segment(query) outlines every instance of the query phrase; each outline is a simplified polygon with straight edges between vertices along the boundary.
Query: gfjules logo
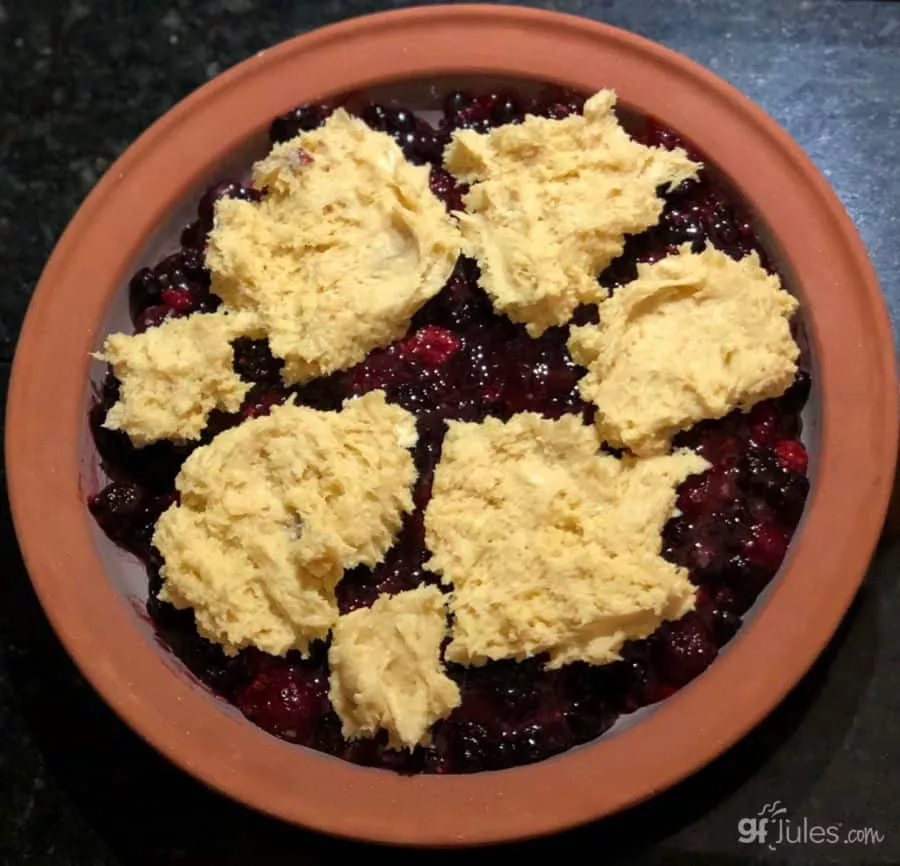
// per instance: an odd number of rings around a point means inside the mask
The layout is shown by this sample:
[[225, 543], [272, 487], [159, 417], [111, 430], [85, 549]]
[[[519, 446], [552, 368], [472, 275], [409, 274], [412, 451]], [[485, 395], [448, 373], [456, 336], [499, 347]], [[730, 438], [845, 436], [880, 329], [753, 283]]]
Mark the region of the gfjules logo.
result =
[[862, 845], [867, 846], [876, 845], [884, 841], [885, 834], [872, 827], [845, 827], [842, 822], [825, 825], [810, 823], [806, 817], [796, 820], [788, 817], [787, 809], [780, 800], [763, 805], [756, 817], [741, 818], [737, 824], [739, 843], [765, 845], [771, 852], [782, 846]]

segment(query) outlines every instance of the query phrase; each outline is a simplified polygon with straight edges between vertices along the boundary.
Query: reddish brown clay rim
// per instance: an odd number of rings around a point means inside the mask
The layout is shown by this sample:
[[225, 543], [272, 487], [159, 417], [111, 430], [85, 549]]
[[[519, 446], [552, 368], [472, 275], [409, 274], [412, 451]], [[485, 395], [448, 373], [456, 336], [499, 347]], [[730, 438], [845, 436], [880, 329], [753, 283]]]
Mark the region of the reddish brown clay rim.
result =
[[[143, 135], [109, 171], [71, 222], [45, 270], [26, 317], [9, 392], [6, 459], [13, 516], [31, 578], [55, 630], [90, 681], [127, 723], [184, 770], [240, 801], [283, 819], [337, 835], [393, 843], [433, 845], [480, 844], [545, 834], [610, 814], [663, 790], [710, 761], [766, 715], [810, 666], [832, 634], [855, 594], [877, 540], [892, 483], [897, 439], [897, 384], [891, 333], [880, 292], [863, 246], [832, 191], [801, 151], [769, 117], [725, 83], [680, 55], [631, 34], [575, 17], [511, 7], [422, 7], [357, 19], [294, 39], [247, 61], [192, 94]], [[704, 676], [629, 730], [543, 764], [477, 776], [407, 778], [360, 768], [283, 743], [224, 713], [171, 669], [135, 628], [132, 613], [104, 576], [79, 490], [78, 463], [87, 362], [109, 303], [137, 249], [186, 189], [236, 145], [295, 103], [389, 80], [468, 72], [537, 78], [590, 90], [611, 85], [625, 103], [660, 117], [702, 145], [740, 188], [778, 238], [810, 319], [822, 404], [822, 444], [810, 506], [781, 579], [763, 611]], [[322, 83], [326, 93], [314, 92], [307, 82]], [[61, 303], [77, 291], [79, 304]]]

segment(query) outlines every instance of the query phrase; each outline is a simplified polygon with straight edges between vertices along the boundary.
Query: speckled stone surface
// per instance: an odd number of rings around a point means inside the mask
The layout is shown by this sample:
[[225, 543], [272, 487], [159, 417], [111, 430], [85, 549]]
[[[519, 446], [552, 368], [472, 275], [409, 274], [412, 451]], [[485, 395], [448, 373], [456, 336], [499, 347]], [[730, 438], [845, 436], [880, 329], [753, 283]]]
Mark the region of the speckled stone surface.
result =
[[[648, 804], [598, 825], [535, 843], [465, 855], [484, 864], [509, 857], [633, 864], [900, 864], [900, 628], [900, 546], [883, 548], [840, 632], [813, 671], [758, 730], [699, 775]], [[167, 0], [0, 0], [0, 253], [4, 279], [0, 297], [0, 382], [3, 392], [19, 326], [40, 268], [69, 218], [105, 168], [146, 126], [199, 84], [256, 51], [304, 30], [356, 14], [411, 4], [360, 0]], [[175, 770], [120, 723], [82, 680], [56, 641], [34, 598], [18, 556], [4, 495], [0, 522], [0, 864], [59, 866], [203, 864], [326, 864], [369, 856], [369, 850], [278, 825], [214, 795]], [[900, 3], [859, 0], [560, 0], [534, 4], [604, 20], [661, 41], [708, 66], [756, 100], [792, 133], [829, 178], [859, 227], [875, 263], [897, 333], [900, 305]], [[739, 843], [738, 823], [776, 800], [787, 808], [788, 836], [779, 841], [775, 822], [767, 845]], [[851, 829], [870, 827], [886, 837], [879, 844], [794, 842], [804, 818], [808, 827], [835, 825], [842, 840]], [[421, 852], [391, 853], [398, 866], [421, 861]], [[459, 853], [426, 854], [429, 863], [456, 863]]]

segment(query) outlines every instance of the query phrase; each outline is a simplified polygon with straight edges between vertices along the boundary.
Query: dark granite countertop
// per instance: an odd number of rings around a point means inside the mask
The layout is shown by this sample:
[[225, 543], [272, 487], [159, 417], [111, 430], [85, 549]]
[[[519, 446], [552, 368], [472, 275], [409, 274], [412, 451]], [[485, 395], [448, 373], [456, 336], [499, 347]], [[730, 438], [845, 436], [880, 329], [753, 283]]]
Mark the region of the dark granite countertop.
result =
[[[506, 855], [638, 864], [900, 863], [900, 628], [900, 545], [884, 545], [840, 631], [812, 672], [761, 727], [698, 776], [647, 804], [602, 824], [527, 845], [465, 855], [481, 862]], [[396, 0], [269, 0], [0, 0], [0, 246], [4, 280], [0, 298], [0, 372], [4, 391], [19, 325], [42, 264], [75, 209], [109, 163], [153, 120], [203, 81], [268, 45], [309, 28], [364, 12], [410, 5]], [[128, 730], [86, 685], [58, 644], [40, 610], [19, 559], [4, 495], [0, 520], [0, 864], [97, 864], [319, 864], [366, 854], [361, 846], [329, 840], [272, 822], [214, 795], [174, 769]], [[704, 63], [755, 99], [792, 133], [832, 182], [859, 227], [878, 271], [897, 334], [900, 296], [900, 4], [873, 0], [552, 0], [535, 4], [605, 20], [654, 38]], [[874, 829], [886, 837], [875, 844], [783, 843], [774, 849], [738, 843], [738, 822], [779, 799], [795, 823]], [[416, 863], [423, 854], [400, 851], [395, 863]], [[458, 853], [424, 854], [430, 862], [452, 862]]]

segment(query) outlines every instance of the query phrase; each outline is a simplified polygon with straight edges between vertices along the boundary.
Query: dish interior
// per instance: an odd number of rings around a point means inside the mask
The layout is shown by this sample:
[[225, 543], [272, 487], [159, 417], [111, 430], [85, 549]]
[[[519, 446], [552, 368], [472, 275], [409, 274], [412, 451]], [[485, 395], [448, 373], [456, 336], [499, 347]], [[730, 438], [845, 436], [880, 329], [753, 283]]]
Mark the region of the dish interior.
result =
[[[270, 146], [268, 129], [263, 129], [217, 165], [211, 165], [207, 174], [199, 178], [183, 198], [174, 204], [157, 231], [133, 259], [110, 305], [107, 317], [100, 330], [97, 349], [107, 333], [133, 331], [129, 312], [128, 280], [140, 267], [151, 266], [178, 249], [182, 229], [194, 219], [198, 200], [207, 188], [225, 178], [247, 178], [250, 163], [266, 154]], [[530, 81], [473, 77], [451, 77], [435, 80], [390, 83], [350, 97], [335, 99], [323, 94], [328, 101], [340, 101], [352, 109], [371, 103], [412, 109], [431, 122], [440, 116], [443, 95], [458, 90], [473, 92], [508, 91], [524, 96], [538, 93], [547, 85]], [[199, 682], [158, 637], [147, 611], [148, 581], [144, 564], [112, 543], [94, 521], [90, 520], [96, 547], [108, 577], [133, 615], [135, 625], [177, 675], [196, 681], [221, 710], [241, 718], [241, 714], [230, 702], [218, 697]], [[95, 392], [102, 387], [107, 365], [94, 361], [90, 368], [90, 379], [85, 388], [82, 439], [81, 485], [86, 498], [103, 488], [109, 480], [103, 470], [87, 419]], [[802, 349], [801, 366], [809, 372], [814, 386], [802, 414], [802, 439], [809, 455], [809, 479], [814, 484], [818, 450], [820, 417], [815, 358], [803, 336], [801, 319], [798, 341]], [[775, 240], [761, 223], [749, 214], [755, 231], [773, 268], [779, 273], [787, 289], [793, 291], [794, 282]], [[609, 737], [635, 724], [659, 705], [651, 704], [621, 716], [603, 736]], [[777, 574], [743, 616], [743, 630], [750, 626], [779, 579]], [[729, 189], [728, 179], [716, 173], [713, 155], [705, 154], [708, 175], [746, 208], [740, 193]], [[644, 119], [620, 105], [619, 116], [630, 133], [640, 129]], [[729, 652], [730, 642], [721, 651]]]

